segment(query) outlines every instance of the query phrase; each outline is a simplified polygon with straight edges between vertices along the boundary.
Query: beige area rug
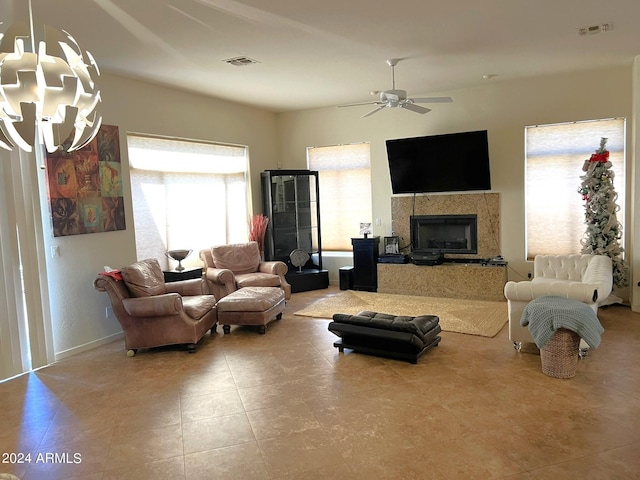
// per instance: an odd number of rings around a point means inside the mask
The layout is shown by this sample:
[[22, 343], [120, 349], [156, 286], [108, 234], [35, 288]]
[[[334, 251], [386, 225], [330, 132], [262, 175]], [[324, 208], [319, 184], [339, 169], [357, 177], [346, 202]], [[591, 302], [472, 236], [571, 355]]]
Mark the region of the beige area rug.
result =
[[428, 297], [377, 293], [349, 290], [328, 296], [295, 313], [295, 315], [331, 319], [334, 313], [356, 314], [361, 311], [366, 310], [397, 315], [415, 316], [431, 314], [439, 317], [442, 330], [452, 332], [476, 335], [488, 337], [494, 337], [503, 327], [508, 320], [507, 303], [501, 302]]

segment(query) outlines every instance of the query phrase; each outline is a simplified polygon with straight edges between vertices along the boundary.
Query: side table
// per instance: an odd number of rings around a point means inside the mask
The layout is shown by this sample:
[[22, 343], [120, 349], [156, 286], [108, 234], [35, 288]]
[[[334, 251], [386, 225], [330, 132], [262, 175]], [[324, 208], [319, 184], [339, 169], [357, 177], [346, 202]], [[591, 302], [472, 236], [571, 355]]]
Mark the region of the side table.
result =
[[164, 278], [165, 282], [172, 282], [191, 279], [197, 279], [202, 278], [202, 267], [197, 267], [195, 268], [188, 268], [181, 271], [172, 270], [168, 271], [163, 271]]
[[379, 246], [380, 236], [361, 238], [352, 238], [351, 241], [353, 248], [353, 289], [373, 292], [377, 291], [378, 284], [377, 273], [377, 266], [379, 254]]

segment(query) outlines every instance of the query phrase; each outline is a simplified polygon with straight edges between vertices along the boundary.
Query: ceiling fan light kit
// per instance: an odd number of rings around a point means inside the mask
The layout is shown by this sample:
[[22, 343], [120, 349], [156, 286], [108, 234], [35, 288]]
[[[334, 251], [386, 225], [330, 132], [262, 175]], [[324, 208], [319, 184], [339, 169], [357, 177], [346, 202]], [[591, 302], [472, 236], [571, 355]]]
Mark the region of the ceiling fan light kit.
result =
[[95, 109], [101, 100], [100, 91], [95, 81], [99, 74], [98, 66], [89, 52], [82, 52], [77, 43], [67, 32], [62, 32], [44, 25], [44, 40], [35, 41], [31, 4], [29, 0], [29, 26], [22, 22], [11, 25], [5, 33], [0, 35], [0, 147], [11, 150], [16, 146], [30, 153], [36, 145], [44, 144], [48, 152], [53, 152], [76, 130], [67, 151], [79, 149], [89, 143], [97, 135], [102, 119]]
[[431, 109], [416, 104], [421, 103], [449, 103], [453, 102], [452, 97], [438, 97], [408, 98], [406, 90], [396, 89], [395, 82], [395, 67], [400, 60], [396, 58], [387, 60], [387, 64], [392, 68], [392, 89], [384, 91], [371, 91], [370, 94], [379, 94], [379, 101], [357, 103], [341, 105], [338, 107], [347, 107], [367, 105], [375, 105], [374, 109], [360, 117], [363, 118], [370, 116], [385, 108], [403, 108], [419, 114], [424, 114], [431, 111]]

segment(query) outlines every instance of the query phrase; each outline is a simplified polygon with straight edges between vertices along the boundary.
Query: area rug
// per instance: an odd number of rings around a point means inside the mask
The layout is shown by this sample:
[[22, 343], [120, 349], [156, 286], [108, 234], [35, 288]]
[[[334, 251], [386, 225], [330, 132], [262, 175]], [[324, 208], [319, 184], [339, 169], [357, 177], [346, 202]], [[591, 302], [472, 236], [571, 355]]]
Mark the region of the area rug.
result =
[[439, 316], [441, 330], [488, 337], [494, 337], [503, 327], [508, 320], [507, 303], [501, 302], [428, 297], [377, 293], [349, 290], [328, 296], [295, 313], [300, 316], [331, 319], [334, 313], [356, 314], [361, 311], [366, 310], [397, 315], [416, 316], [428, 314]]

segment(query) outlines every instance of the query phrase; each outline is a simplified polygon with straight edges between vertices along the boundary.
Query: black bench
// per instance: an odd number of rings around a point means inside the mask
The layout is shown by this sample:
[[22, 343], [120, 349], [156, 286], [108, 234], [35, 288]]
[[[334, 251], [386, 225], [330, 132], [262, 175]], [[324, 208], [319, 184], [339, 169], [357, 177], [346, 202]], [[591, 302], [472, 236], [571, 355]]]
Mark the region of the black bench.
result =
[[348, 348], [358, 352], [398, 359], [409, 361], [415, 364], [420, 356], [431, 347], [437, 346], [442, 338], [438, 335], [441, 331], [438, 317], [434, 315], [426, 315], [414, 317], [393, 315], [368, 311], [362, 311], [356, 315], [340, 314], [333, 314], [333, 321], [329, 323], [328, 330], [342, 338], [333, 344], [341, 352]]

